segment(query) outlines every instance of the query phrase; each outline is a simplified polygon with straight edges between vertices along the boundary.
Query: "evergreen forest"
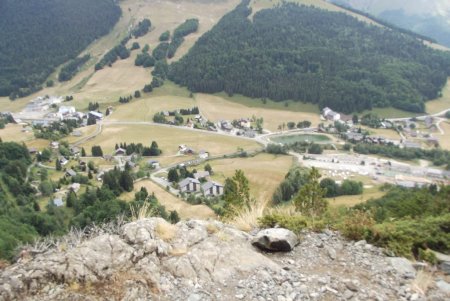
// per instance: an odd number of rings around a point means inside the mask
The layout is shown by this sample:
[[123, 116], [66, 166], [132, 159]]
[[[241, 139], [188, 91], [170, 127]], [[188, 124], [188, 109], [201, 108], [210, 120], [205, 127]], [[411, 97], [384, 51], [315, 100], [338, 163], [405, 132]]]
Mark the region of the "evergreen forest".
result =
[[415, 112], [423, 112], [425, 101], [439, 96], [450, 72], [450, 54], [429, 48], [415, 36], [385, 27], [370, 25], [346, 14], [290, 3], [284, 3], [273, 8], [259, 11], [252, 18], [249, 1], [245, 0], [226, 16], [210, 31], [200, 38], [186, 56], [170, 66], [169, 79], [196, 92], [214, 93], [224, 91], [230, 95], [237, 93], [250, 97], [269, 98], [277, 101], [292, 100], [316, 103], [321, 107], [328, 106], [335, 110], [346, 113], [381, 107], [393, 106], [399, 109]]
[[0, 5], [0, 47], [0, 96], [9, 96], [13, 99], [30, 94], [40, 89], [42, 84], [56, 67], [74, 58], [92, 42], [109, 32], [121, 16], [121, 10], [114, 0], [79, 0], [75, 1], [67, 0], [1, 0]]

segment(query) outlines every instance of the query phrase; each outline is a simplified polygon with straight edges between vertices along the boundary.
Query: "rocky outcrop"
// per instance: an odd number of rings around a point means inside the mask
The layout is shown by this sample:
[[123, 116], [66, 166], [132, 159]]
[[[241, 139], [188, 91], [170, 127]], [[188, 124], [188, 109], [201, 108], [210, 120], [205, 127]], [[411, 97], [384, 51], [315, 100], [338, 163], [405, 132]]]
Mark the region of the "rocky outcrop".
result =
[[[190, 300], [293, 300], [425, 300], [424, 296], [412, 286], [414, 280], [407, 277], [384, 255], [382, 250], [364, 242], [346, 242], [336, 232], [314, 233], [303, 232], [299, 244], [289, 253], [265, 253], [252, 246], [253, 236], [216, 221], [187, 221], [172, 225], [159, 218], [151, 218], [128, 223], [113, 233], [104, 232], [72, 246], [54, 248], [30, 258], [25, 257], [0, 272], [0, 300]], [[442, 280], [430, 300], [445, 300], [446, 281]], [[289, 244], [296, 245], [291, 236]]]
[[288, 252], [294, 249], [294, 248], [298, 243], [298, 239], [296, 235], [291, 231], [286, 229], [280, 228], [275, 228], [271, 229], [267, 229], [259, 231], [253, 239], [251, 244], [263, 250], [270, 251], [275, 251]]

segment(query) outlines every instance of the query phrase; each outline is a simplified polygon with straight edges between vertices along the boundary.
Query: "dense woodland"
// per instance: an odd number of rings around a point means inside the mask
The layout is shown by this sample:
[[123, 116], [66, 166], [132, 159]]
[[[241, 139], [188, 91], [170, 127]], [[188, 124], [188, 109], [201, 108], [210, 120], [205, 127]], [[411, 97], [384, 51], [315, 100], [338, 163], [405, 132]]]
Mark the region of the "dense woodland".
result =
[[[11, 259], [15, 256], [17, 246], [27, 242], [31, 243], [37, 238], [50, 235], [56, 236], [65, 234], [72, 227], [83, 228], [91, 225], [116, 220], [118, 216], [123, 215], [127, 220], [131, 215], [130, 206], [139, 206], [147, 202], [157, 215], [170, 220], [174, 215], [174, 211], [169, 215], [159, 203], [155, 197], [142, 188], [136, 195], [134, 201], [128, 203], [119, 199], [121, 193], [133, 190], [134, 186], [133, 180], [138, 176], [133, 173], [127, 164], [122, 172], [116, 169], [105, 173], [103, 184], [99, 187], [91, 186], [89, 178], [80, 173], [71, 178], [63, 177], [58, 181], [52, 181], [46, 169], [33, 166], [33, 161], [25, 146], [9, 142], [0, 142], [0, 259]], [[50, 204], [43, 208], [38, 201], [38, 195], [51, 196], [55, 190], [73, 182], [88, 184], [84, 193], [76, 193], [70, 189], [64, 200], [64, 206], [58, 207]], [[52, 158], [52, 152], [46, 149], [36, 158], [45, 164]], [[93, 162], [88, 163], [89, 174], [96, 172]], [[149, 149], [158, 149], [155, 141]], [[35, 182], [41, 183], [36, 187], [33, 183]]]
[[26, 95], [40, 89], [42, 84], [58, 65], [74, 58], [92, 42], [96, 39], [108, 33], [121, 16], [121, 10], [114, 0], [79, 0], [75, 1], [65, 0], [42, 0], [38, 1], [22, 0], [1, 0], [0, 5], [0, 46], [0, 96], [11, 96], [12, 99]]
[[365, 24], [348, 15], [290, 3], [257, 12], [250, 21], [251, 9], [247, 7], [250, 1], [245, 1], [228, 14], [210, 31], [200, 38], [188, 54], [179, 61], [171, 65], [169, 78], [177, 83], [188, 87], [191, 91], [212, 93], [224, 91], [231, 95], [237, 93], [252, 97], [270, 98], [277, 101], [289, 99], [311, 102], [346, 113], [379, 107], [393, 106], [400, 109], [417, 112], [424, 112], [424, 101], [438, 97], [450, 71], [450, 54], [434, 50], [425, 46], [416, 37], [393, 30]]

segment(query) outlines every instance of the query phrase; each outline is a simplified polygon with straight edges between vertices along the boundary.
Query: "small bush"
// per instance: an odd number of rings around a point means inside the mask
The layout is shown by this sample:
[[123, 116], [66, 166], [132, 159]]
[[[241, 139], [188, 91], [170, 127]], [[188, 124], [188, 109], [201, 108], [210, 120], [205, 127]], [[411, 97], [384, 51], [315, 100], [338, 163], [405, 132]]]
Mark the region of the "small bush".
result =
[[419, 259], [430, 263], [434, 265], [438, 263], [437, 257], [436, 257], [435, 253], [428, 249], [424, 250], [425, 249], [419, 249], [418, 259], [419, 257]]
[[265, 215], [258, 220], [261, 227], [266, 228], [272, 228], [277, 226], [288, 229], [292, 231], [297, 234], [307, 227], [307, 222], [304, 216], [298, 215], [289, 215], [273, 214]]
[[339, 228], [344, 236], [349, 239], [356, 240], [369, 239], [367, 238], [371, 236], [375, 222], [370, 213], [360, 210], [353, 210], [347, 214], [343, 221], [339, 226]]

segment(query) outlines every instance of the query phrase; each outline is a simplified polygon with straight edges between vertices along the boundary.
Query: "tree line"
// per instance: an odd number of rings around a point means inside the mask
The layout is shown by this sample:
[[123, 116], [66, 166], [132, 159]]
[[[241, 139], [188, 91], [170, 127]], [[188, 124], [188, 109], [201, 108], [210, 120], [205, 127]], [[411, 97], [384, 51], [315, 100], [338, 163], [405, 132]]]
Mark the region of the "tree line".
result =
[[380, 107], [392, 106], [407, 111], [424, 112], [424, 101], [438, 97], [450, 74], [450, 54], [429, 48], [412, 36], [393, 30], [364, 23], [344, 13], [332, 12], [308, 6], [303, 6], [292, 3], [285, 3], [274, 8], [258, 11], [250, 21], [251, 9], [247, 7], [250, 1], [243, 1], [236, 9], [223, 17], [215, 27], [200, 38], [186, 56], [171, 65], [168, 76], [173, 82], [187, 87], [193, 92], [214, 93], [224, 91], [230, 95], [237, 93], [250, 97], [267, 98], [277, 101], [290, 99], [315, 103], [322, 107], [328, 106], [341, 112], [347, 113]]
[[89, 54], [85, 54], [87, 55], [70, 60], [67, 64], [63, 66], [58, 76], [58, 80], [61, 82], [66, 81], [68, 81], [74, 77], [78, 71], [80, 67], [88, 61], [91, 57]]

